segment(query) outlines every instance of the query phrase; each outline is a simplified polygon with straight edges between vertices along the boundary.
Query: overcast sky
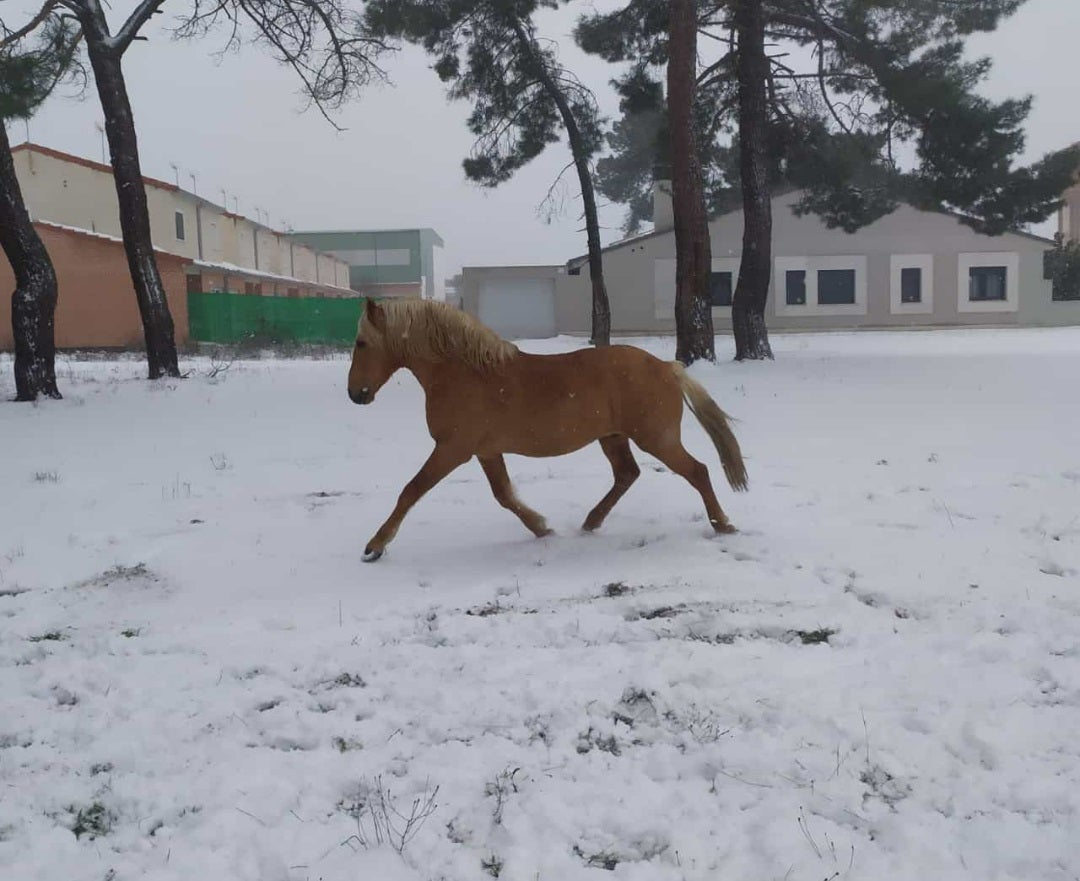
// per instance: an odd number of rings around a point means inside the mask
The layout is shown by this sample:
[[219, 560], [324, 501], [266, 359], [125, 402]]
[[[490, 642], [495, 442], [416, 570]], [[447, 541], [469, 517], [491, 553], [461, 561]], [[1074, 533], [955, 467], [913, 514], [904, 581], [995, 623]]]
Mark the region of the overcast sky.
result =
[[[559, 263], [585, 251], [576, 179], [568, 173], [567, 210], [549, 224], [538, 218], [536, 208], [570, 156], [565, 144], [554, 145], [510, 182], [490, 191], [466, 182], [460, 166], [473, 141], [465, 127], [467, 105], [449, 102], [424, 53], [408, 48], [384, 60], [393, 85], [374, 86], [335, 118], [345, 131], [337, 132], [315, 111], [303, 112], [292, 73], [275, 65], [257, 44], [217, 59], [225, 34], [196, 42], [176, 43], [166, 30], [185, 0], [168, 0], [145, 41], [135, 43], [125, 57], [125, 70], [137, 126], [144, 174], [174, 181], [173, 162], [179, 166], [179, 183], [203, 196], [221, 202], [224, 187], [230, 207], [254, 218], [256, 207], [268, 212], [275, 228], [288, 223], [297, 229], [359, 229], [433, 227], [446, 241], [441, 274], [447, 278], [465, 265]], [[984, 92], [994, 98], [1032, 94], [1036, 100], [1027, 124], [1027, 161], [1080, 139], [1075, 70], [1080, 41], [1080, 0], [1030, 0], [996, 32], [969, 40], [970, 53], [991, 55], [995, 65]], [[36, 143], [101, 160], [100, 109], [92, 88], [82, 101], [54, 95], [29, 123], [30, 138]], [[574, 4], [540, 19], [542, 34], [558, 42], [562, 60], [596, 91], [604, 113], [611, 118], [618, 107], [608, 84], [616, 69], [577, 50], [570, 36], [575, 18], [592, 7], [613, 8], [621, 3], [601, 0]], [[618, 238], [622, 207], [607, 205], [601, 211], [605, 243]], [[11, 24], [36, 5], [26, 0], [2, 0], [0, 14]], [[136, 3], [117, 0], [109, 14], [113, 28]], [[25, 140], [25, 127], [19, 122], [10, 128], [13, 144]]]

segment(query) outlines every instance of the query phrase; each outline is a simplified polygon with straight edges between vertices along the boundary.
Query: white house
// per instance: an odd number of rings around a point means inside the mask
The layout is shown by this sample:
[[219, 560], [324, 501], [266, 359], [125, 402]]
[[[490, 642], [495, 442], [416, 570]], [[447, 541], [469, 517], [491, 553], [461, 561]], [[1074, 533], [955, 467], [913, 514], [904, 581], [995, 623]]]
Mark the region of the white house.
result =
[[[790, 193], [773, 198], [772, 276], [766, 314], [769, 327], [778, 330], [969, 325], [1080, 325], [1080, 301], [1053, 301], [1050, 282], [1044, 278], [1043, 257], [1054, 241], [1019, 231], [991, 237], [977, 232], [949, 213], [922, 211], [907, 205], [854, 233], [829, 228], [814, 215], [797, 217], [791, 209], [799, 193]], [[563, 266], [519, 267], [466, 267], [463, 271], [463, 307], [506, 336], [547, 337], [556, 333], [587, 334], [590, 328], [591, 290], [587, 259], [578, 256]], [[613, 334], [674, 332], [675, 245], [669, 196], [664, 183], [654, 186], [655, 230], [614, 243], [604, 249], [604, 273], [611, 306]], [[719, 333], [731, 327], [730, 305], [739, 270], [743, 223], [741, 209], [711, 220], [713, 319]]]

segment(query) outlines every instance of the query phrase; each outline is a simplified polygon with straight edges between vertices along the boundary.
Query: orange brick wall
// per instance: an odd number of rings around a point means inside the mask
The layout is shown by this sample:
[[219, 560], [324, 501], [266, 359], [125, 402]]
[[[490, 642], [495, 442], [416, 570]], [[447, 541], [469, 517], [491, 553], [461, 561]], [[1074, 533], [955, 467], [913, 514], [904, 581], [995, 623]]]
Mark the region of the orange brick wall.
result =
[[[40, 224], [35, 224], [53, 261], [57, 274], [59, 296], [56, 317], [56, 344], [58, 348], [109, 347], [140, 348], [144, 345], [142, 326], [122, 244], [108, 239]], [[177, 345], [181, 345], [189, 339], [184, 258], [158, 253], [158, 264], [175, 327]], [[8, 262], [0, 255], [0, 351], [13, 349], [11, 321], [11, 293], [14, 289], [14, 278]]]

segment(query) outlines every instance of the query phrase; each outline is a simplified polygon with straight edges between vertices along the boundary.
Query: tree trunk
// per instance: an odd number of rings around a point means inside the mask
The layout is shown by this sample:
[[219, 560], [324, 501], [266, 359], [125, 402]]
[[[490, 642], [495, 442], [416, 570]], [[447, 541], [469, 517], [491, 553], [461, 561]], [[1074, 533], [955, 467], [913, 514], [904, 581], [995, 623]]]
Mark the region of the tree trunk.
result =
[[669, 57], [667, 74], [671, 153], [673, 211], [676, 248], [676, 358], [686, 365], [700, 359], [715, 360], [714, 338], [709, 291], [709, 280], [711, 269], [711, 245], [703, 191], [703, 178], [693, 114], [696, 87], [697, 45], [696, 0], [671, 0], [669, 10]]
[[513, 27], [524, 52], [532, 59], [544, 88], [559, 110], [567, 135], [581, 190], [587, 235], [588, 259], [592, 291], [592, 330], [590, 342], [597, 347], [610, 345], [610, 307], [603, 272], [603, 263], [595, 191], [589, 166], [589, 155], [584, 144], [577, 121], [564, 94], [544, 64], [531, 38], [519, 21], [514, 19]]
[[56, 399], [61, 398], [55, 379], [55, 355], [54, 316], [57, 299], [57, 283], [53, 264], [29, 216], [16, 175], [4, 122], [0, 118], [0, 246], [11, 264], [17, 285], [12, 296], [12, 322], [15, 347], [14, 373], [17, 401], [34, 401], [40, 395]]
[[767, 108], [766, 85], [770, 65], [764, 48], [765, 24], [762, 0], [737, 0], [735, 8], [735, 26], [737, 37], [737, 58], [740, 164], [744, 220], [743, 243], [738, 282], [733, 297], [732, 318], [737, 360], [773, 359], [764, 317], [771, 272], [771, 199], [767, 163]]
[[105, 125], [119, 206], [119, 215], [127, 259], [144, 329], [150, 379], [180, 376], [174, 334], [174, 326], [153, 250], [146, 194], [139, 161], [136, 132], [131, 108], [121, 67], [121, 54], [110, 45], [102, 24], [87, 17], [82, 21], [88, 53], [105, 119]]
[[562, 115], [580, 184], [587, 235], [588, 261], [592, 292], [592, 329], [590, 342], [597, 347], [610, 345], [611, 314], [604, 276], [597, 207], [589, 163], [578, 125], [565, 98], [554, 83], [550, 81], [550, 76], [545, 76], [545, 87], [550, 83], [549, 90]]
[[598, 217], [594, 188], [587, 160], [580, 148], [574, 146], [575, 138], [581, 139], [575, 123], [568, 123], [568, 131], [580, 182], [586, 224], [589, 267], [592, 291], [592, 324], [591, 343], [596, 346], [610, 346], [611, 319], [610, 306], [604, 276]]

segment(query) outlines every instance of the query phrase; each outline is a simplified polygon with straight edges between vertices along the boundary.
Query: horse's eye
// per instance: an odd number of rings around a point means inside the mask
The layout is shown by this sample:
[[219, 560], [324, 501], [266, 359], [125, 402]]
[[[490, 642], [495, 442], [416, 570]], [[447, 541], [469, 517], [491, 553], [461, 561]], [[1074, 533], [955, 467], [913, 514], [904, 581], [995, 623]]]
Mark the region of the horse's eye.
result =
[[356, 342], [356, 347], [359, 348], [363, 348], [366, 346], [366, 342], [362, 339], [357, 339]]

